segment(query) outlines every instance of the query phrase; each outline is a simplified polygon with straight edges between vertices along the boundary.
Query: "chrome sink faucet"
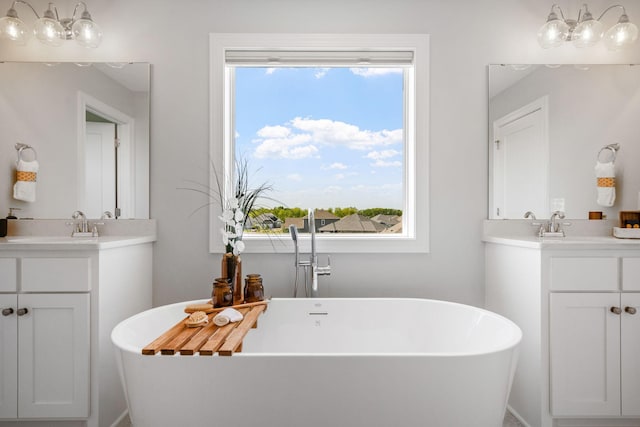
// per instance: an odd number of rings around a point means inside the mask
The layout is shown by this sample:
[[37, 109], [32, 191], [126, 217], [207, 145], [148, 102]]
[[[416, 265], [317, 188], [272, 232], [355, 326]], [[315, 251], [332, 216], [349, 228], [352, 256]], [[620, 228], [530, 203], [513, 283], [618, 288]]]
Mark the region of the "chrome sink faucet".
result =
[[565, 234], [561, 227], [563, 225], [568, 226], [572, 224], [568, 222], [559, 222], [558, 219], [563, 220], [565, 216], [564, 212], [560, 211], [554, 211], [551, 216], [548, 222], [538, 222], [534, 214], [530, 211], [525, 213], [524, 218], [532, 218], [531, 226], [539, 227], [538, 232], [538, 237], [565, 237]]
[[89, 227], [87, 219], [85, 214], [81, 211], [77, 210], [72, 215], [72, 219], [80, 221], [76, 223], [74, 227], [74, 233], [87, 233]]
[[97, 225], [104, 225], [104, 222], [94, 222], [92, 226], [90, 226], [89, 222], [85, 215], [82, 211], [78, 210], [72, 214], [72, 219], [77, 220], [66, 224], [73, 226], [71, 237], [99, 237]]
[[556, 218], [562, 219], [566, 218], [564, 212], [560, 211], [556, 211], [551, 214], [550, 221], [549, 220], [547, 232], [552, 233], [557, 233], [561, 231], [560, 228], [560, 223], [557, 222]]

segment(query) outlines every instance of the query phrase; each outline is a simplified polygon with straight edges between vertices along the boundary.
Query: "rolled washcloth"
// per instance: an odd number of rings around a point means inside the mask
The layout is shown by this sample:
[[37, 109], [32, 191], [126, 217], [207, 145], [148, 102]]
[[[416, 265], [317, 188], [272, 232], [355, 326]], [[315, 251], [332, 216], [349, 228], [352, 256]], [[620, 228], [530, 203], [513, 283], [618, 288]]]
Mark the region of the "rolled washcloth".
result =
[[14, 199], [30, 202], [35, 202], [36, 198], [36, 180], [39, 167], [37, 160], [29, 161], [20, 160], [16, 161], [16, 181], [13, 194]]
[[609, 162], [605, 163], [597, 162], [595, 168], [595, 172], [597, 180], [597, 204], [601, 206], [608, 207], [613, 206], [616, 197], [615, 186], [615, 167], [613, 162]]
[[231, 322], [237, 322], [243, 320], [243, 315], [238, 311], [232, 308], [226, 308], [215, 316], [213, 320], [214, 324], [218, 326], [223, 326]]

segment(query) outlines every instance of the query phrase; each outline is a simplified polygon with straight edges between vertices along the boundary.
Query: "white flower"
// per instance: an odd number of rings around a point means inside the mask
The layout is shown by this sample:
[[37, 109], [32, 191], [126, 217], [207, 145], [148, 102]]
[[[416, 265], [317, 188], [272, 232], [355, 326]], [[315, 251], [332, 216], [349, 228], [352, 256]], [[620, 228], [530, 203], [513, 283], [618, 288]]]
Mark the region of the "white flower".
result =
[[235, 211], [235, 213], [234, 218], [236, 222], [240, 223], [244, 218], [245, 217], [243, 212], [239, 209]]
[[238, 255], [245, 249], [245, 245], [243, 241], [241, 240], [237, 240], [233, 245], [232, 243], [233, 250], [233, 254], [237, 256]]
[[237, 198], [233, 197], [231, 198], [230, 198], [228, 202], [231, 209], [237, 209], [239, 206], [239, 202]]

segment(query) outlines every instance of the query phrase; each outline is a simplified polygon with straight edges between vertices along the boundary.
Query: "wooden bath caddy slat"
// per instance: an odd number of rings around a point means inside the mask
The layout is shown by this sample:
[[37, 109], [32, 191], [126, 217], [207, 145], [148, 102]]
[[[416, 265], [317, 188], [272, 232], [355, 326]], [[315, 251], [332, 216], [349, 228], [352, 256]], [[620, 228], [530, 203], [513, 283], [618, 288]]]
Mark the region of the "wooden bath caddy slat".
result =
[[243, 316], [242, 320], [219, 327], [213, 323], [213, 318], [219, 313], [215, 312], [207, 314], [209, 323], [202, 327], [187, 327], [185, 323], [186, 317], [142, 349], [142, 355], [154, 355], [158, 352], [163, 355], [173, 355], [177, 353], [181, 355], [193, 355], [197, 353], [203, 356], [210, 356], [217, 352], [222, 356], [229, 356], [236, 352], [241, 351], [242, 342], [247, 332], [252, 328], [256, 328], [259, 315], [266, 310], [267, 300], [260, 304], [254, 304], [237, 309]]
[[[245, 321], [246, 317], [240, 322], [230, 323], [224, 326], [218, 328], [214, 333], [202, 347], [200, 350], [200, 355], [213, 355], [222, 345], [233, 330], [235, 328], [241, 323]], [[239, 311], [245, 316], [249, 309], [241, 309], [237, 311]]]
[[244, 337], [250, 329], [256, 327], [258, 316], [264, 311], [265, 307], [264, 305], [259, 305], [254, 308], [245, 316], [246, 322], [241, 322], [231, 333], [219, 349], [218, 352], [220, 356], [231, 356], [234, 351], [238, 351], [242, 343]]

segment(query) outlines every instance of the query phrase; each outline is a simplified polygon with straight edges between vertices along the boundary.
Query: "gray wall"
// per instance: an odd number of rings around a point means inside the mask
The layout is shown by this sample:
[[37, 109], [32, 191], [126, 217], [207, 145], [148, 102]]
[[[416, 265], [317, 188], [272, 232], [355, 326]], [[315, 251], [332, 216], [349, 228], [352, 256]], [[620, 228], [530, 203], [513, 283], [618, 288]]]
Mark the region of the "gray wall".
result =
[[[105, 32], [104, 44], [95, 52], [70, 46], [54, 49], [32, 43], [25, 47], [14, 47], [0, 41], [0, 55], [6, 60], [42, 60], [71, 59], [151, 61], [152, 65], [151, 138], [151, 216], [159, 221], [159, 242], [155, 245], [154, 278], [154, 304], [207, 297], [212, 279], [220, 271], [219, 255], [208, 254], [208, 218], [205, 209], [192, 214], [202, 201], [188, 192], [176, 190], [188, 179], [206, 183], [208, 172], [208, 34], [213, 32], [430, 33], [431, 71], [430, 119], [431, 203], [430, 219], [431, 229], [430, 254], [385, 254], [375, 255], [341, 254], [332, 258], [333, 274], [324, 284], [324, 293], [333, 296], [397, 296], [434, 298], [483, 305], [484, 260], [481, 227], [487, 212], [487, 63], [640, 62], [640, 47], [626, 53], [612, 53], [601, 47], [580, 52], [570, 46], [546, 52], [537, 45], [535, 34], [546, 19], [551, 3], [537, 0], [476, 0], [454, 1], [432, 0], [192, 0], [188, 1], [112, 0], [89, 2], [90, 10]], [[290, 295], [293, 275], [291, 255], [245, 255], [243, 271], [262, 272], [267, 293], [276, 296]], [[640, 19], [640, 2], [625, 1], [630, 19]], [[581, 1], [561, 2], [571, 16], [576, 15]], [[590, 9], [597, 13], [611, 2], [590, 1]], [[58, 2], [58, 10], [72, 10], [72, 1]], [[42, 1], [35, 7], [44, 10], [46, 2]]]

